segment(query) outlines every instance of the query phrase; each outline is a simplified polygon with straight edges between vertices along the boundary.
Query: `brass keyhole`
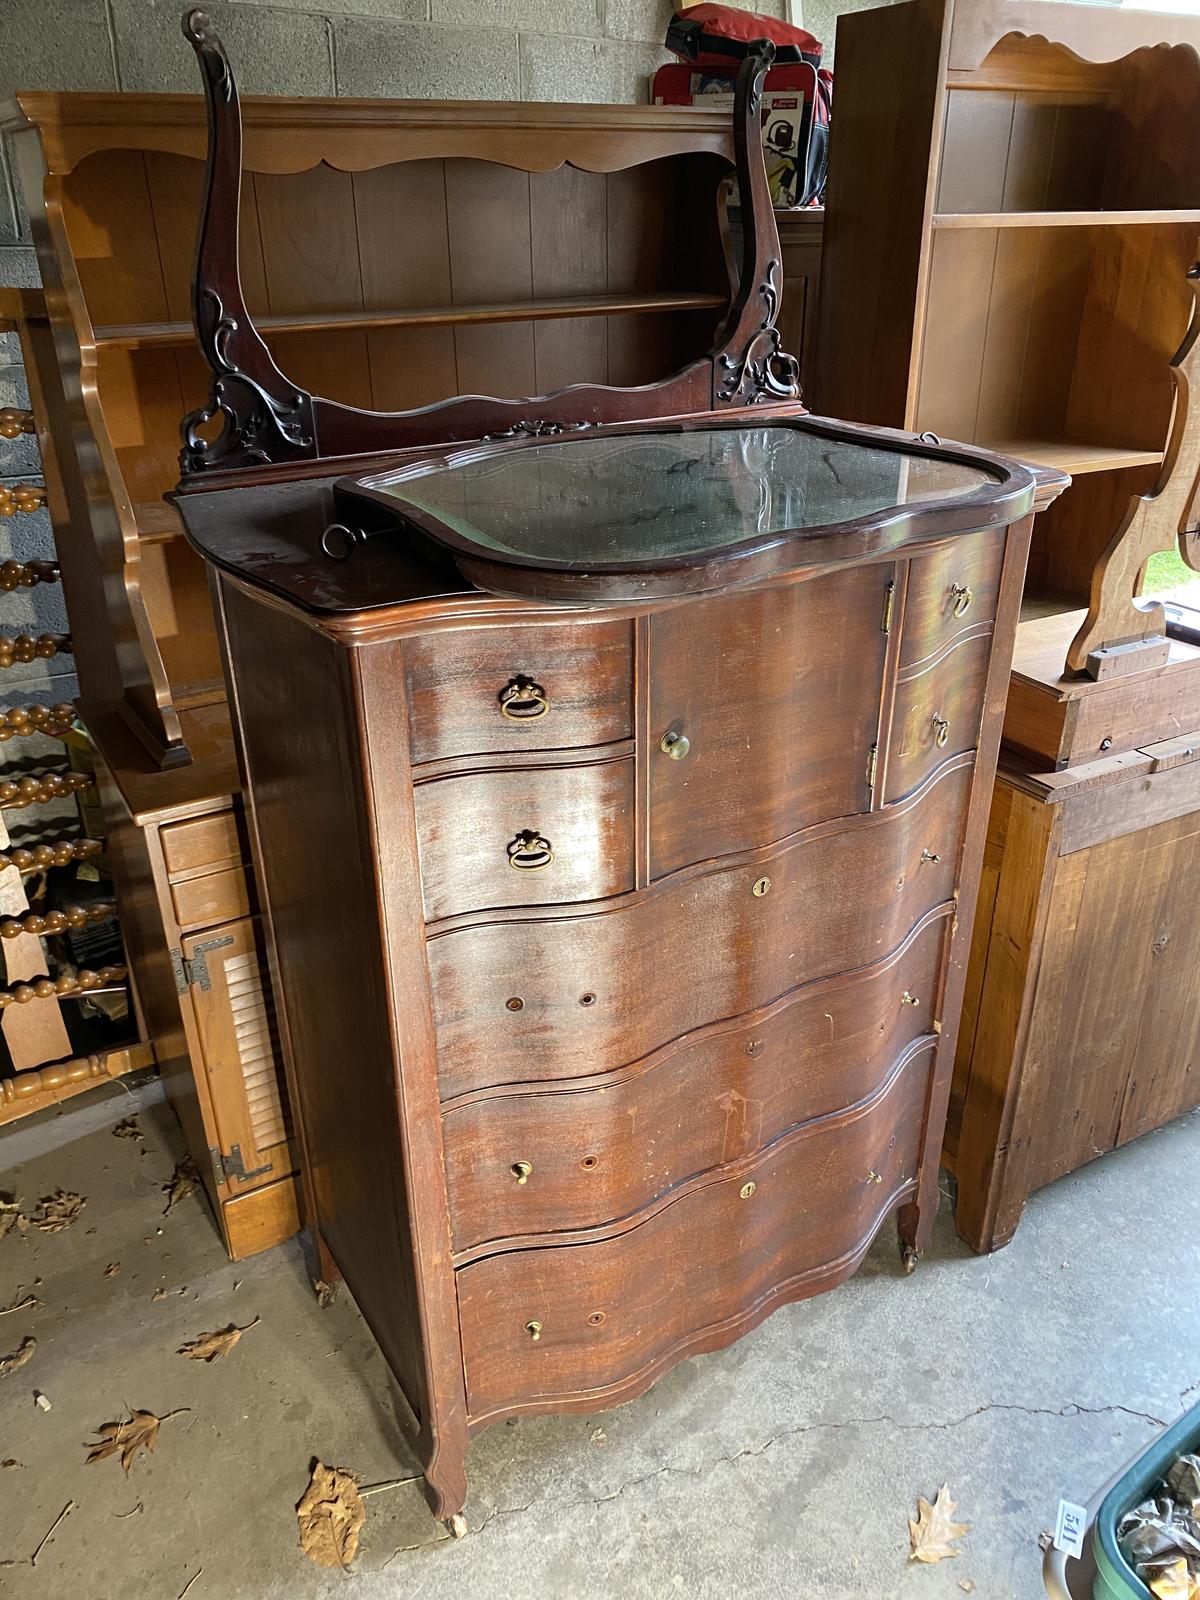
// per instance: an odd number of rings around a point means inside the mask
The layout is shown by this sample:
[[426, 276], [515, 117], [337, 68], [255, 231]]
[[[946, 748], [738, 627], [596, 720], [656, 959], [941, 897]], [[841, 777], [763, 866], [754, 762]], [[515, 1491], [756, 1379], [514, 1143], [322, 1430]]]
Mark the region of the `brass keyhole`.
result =
[[752, 892], [754, 896], [759, 897], [765, 896], [769, 891], [771, 887], [771, 879], [767, 876], [763, 876], [756, 880], [752, 886]]
[[961, 583], [956, 583], [951, 586], [950, 593], [952, 600], [952, 615], [957, 618], [963, 616], [970, 606], [973, 599], [973, 593], [969, 586]]
[[669, 730], [661, 737], [660, 748], [671, 760], [683, 760], [687, 755], [690, 748], [690, 742], [687, 736], [680, 730], [674, 728]]
[[518, 1185], [526, 1185], [533, 1170], [533, 1165], [525, 1160], [520, 1160], [513, 1163], [510, 1170]]
[[948, 720], [939, 714], [935, 714], [932, 719], [932, 726], [934, 730], [936, 747], [943, 748], [948, 743], [950, 728]]
[[750, 1198], [756, 1191], [756, 1182], [750, 1181], [743, 1185], [739, 1192], [741, 1198], [746, 1199]]
[[529, 1336], [532, 1342], [539, 1342], [542, 1331], [542, 1324], [536, 1320], [531, 1320], [524, 1325], [525, 1330]]

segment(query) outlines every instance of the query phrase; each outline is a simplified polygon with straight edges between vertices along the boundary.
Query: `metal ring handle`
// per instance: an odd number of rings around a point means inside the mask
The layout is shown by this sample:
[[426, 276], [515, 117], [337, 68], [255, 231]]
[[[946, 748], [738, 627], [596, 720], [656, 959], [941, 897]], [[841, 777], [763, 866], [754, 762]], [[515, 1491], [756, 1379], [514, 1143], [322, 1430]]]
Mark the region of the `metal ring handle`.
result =
[[935, 733], [935, 743], [938, 748], [944, 748], [948, 743], [950, 731], [950, 725], [947, 719], [939, 714], [932, 717], [932, 723]]
[[971, 588], [967, 585], [955, 582], [950, 589], [950, 595], [953, 601], [952, 614], [955, 618], [960, 618], [966, 613], [973, 600], [973, 594]]
[[545, 715], [550, 709], [547, 693], [542, 686], [525, 676], [517, 675], [507, 684], [498, 697], [502, 715], [511, 720], [534, 720]]
[[532, 830], [523, 830], [510, 841], [506, 848], [509, 865], [515, 869], [524, 870], [539, 870], [549, 866], [553, 860], [553, 853], [550, 842]]

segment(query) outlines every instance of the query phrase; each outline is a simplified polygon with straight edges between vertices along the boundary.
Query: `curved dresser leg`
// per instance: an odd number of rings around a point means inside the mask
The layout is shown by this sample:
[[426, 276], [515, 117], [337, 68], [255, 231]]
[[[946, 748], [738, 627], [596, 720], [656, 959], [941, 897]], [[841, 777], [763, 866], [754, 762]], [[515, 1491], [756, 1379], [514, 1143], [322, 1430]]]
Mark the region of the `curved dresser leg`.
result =
[[441, 1521], [455, 1538], [462, 1538], [468, 1530], [466, 1519], [462, 1514], [468, 1491], [464, 1437], [462, 1449], [447, 1449], [444, 1442], [436, 1449], [424, 1467], [424, 1493], [434, 1516]]
[[935, 1188], [931, 1203], [924, 1204], [917, 1199], [902, 1206], [897, 1215], [900, 1254], [904, 1272], [909, 1275], [914, 1271], [930, 1240], [937, 1211], [937, 1192]]

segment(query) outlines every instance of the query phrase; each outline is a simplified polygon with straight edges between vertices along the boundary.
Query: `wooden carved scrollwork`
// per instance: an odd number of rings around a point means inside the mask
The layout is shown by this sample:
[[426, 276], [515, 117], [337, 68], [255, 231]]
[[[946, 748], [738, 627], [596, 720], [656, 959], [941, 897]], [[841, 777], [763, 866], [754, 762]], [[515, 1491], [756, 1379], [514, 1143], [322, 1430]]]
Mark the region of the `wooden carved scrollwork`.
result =
[[0, 591], [11, 592], [21, 587], [30, 588], [40, 583], [52, 584], [60, 581], [60, 568], [56, 562], [37, 560], [23, 563], [9, 559], [0, 564]]
[[80, 839], [41, 843], [25, 847], [11, 847], [5, 851], [0, 851], [0, 872], [14, 866], [22, 875], [68, 865], [76, 861], [81, 861], [101, 853], [104, 847], [101, 841], [82, 838]]
[[0, 408], [0, 438], [12, 441], [24, 434], [31, 435], [35, 433], [36, 429], [34, 414], [31, 410], [8, 407]]
[[69, 730], [74, 719], [76, 709], [69, 703], [60, 703], [50, 707], [35, 705], [24, 707], [14, 707], [0, 714], [0, 744], [16, 738], [39, 734], [59, 739]]
[[70, 653], [71, 641], [69, 634], [44, 633], [36, 637], [26, 634], [11, 636], [0, 636], [0, 670], [11, 668], [17, 664], [29, 664], [38, 659], [50, 659], [61, 653]]
[[764, 403], [799, 405], [798, 363], [782, 349], [777, 325], [782, 281], [780, 248], [764, 161], [761, 134], [762, 82], [776, 52], [768, 40], [752, 45], [739, 71], [734, 108], [734, 155], [743, 223], [739, 284], [715, 347], [660, 381], [629, 389], [584, 383], [537, 397], [456, 396], [415, 410], [393, 414], [362, 410], [307, 392], [278, 369], [245, 304], [238, 263], [242, 152], [241, 112], [233, 71], [221, 41], [204, 11], [192, 10], [183, 18], [183, 33], [199, 61], [205, 88], [209, 136], [206, 189], [193, 282], [193, 314], [198, 341], [211, 371], [210, 400], [183, 420], [181, 466], [184, 479], [212, 468], [240, 468], [467, 440], [552, 437], [586, 427]]
[[124, 965], [103, 966], [97, 970], [81, 969], [74, 975], [55, 978], [40, 976], [13, 985], [0, 985], [0, 1010], [14, 1003], [24, 1004], [36, 999], [65, 998], [110, 986], [123, 981], [128, 974]]
[[1068, 650], [1067, 667], [1102, 678], [1116, 671], [1158, 665], [1169, 653], [1163, 606], [1158, 600], [1137, 598], [1139, 581], [1150, 557], [1177, 542], [1182, 557], [1193, 570], [1200, 572], [1200, 538], [1195, 507], [1200, 487], [1200, 408], [1195, 391], [1200, 381], [1200, 265], [1187, 274], [1194, 299], [1189, 326], [1170, 368], [1176, 396], [1168, 443], [1157, 482], [1147, 494], [1134, 498], [1094, 571], [1087, 617]]
[[9, 486], [0, 485], [0, 516], [9, 517], [21, 513], [31, 515], [46, 505], [46, 490], [41, 484], [23, 483]]
[[66, 772], [28, 775], [17, 780], [0, 780], [0, 807], [18, 809], [68, 796], [92, 785], [94, 780], [90, 774]]

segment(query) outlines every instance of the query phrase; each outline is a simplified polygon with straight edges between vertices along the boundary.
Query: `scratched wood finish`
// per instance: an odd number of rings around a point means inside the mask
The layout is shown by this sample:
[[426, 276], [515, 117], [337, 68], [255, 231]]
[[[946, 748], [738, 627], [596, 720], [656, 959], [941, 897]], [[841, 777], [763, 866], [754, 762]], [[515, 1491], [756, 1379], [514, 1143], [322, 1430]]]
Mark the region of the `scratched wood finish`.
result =
[[[488, 921], [430, 937], [427, 950], [439, 1044], [439, 1075], [443, 1100], [491, 1084], [582, 1077], [610, 1065], [633, 1062], [695, 1028], [769, 1004], [800, 982], [867, 965], [888, 953], [926, 912], [949, 901], [955, 883], [963, 806], [973, 773], [965, 764], [947, 773], [906, 808], [819, 830], [740, 864], [724, 863], [677, 877], [590, 914]], [[647, 983], [650, 972], [687, 971], [687, 985]], [[767, 880], [769, 891], [756, 896], [753, 886]]]
[[[424, 910], [430, 920], [492, 907], [537, 906], [609, 897], [634, 888], [633, 817], [634, 763], [629, 758], [583, 765], [481, 772], [423, 782], [414, 791]], [[517, 848], [525, 835], [535, 836], [538, 844]]]
[[650, 756], [651, 874], [666, 875], [682, 865], [784, 838], [813, 822], [866, 810], [870, 803], [867, 768], [869, 747], [877, 740], [886, 642], [883, 625], [888, 584], [895, 581], [894, 566], [857, 568], [751, 596], [730, 595], [699, 603], [694, 612], [672, 610], [654, 618], [650, 632], [650, 723], [652, 738], [680, 732], [690, 740], [688, 754], [680, 761], [658, 749]]
[[631, 1215], [664, 1192], [700, 1172], [739, 1160], [776, 1139], [791, 1127], [865, 1099], [880, 1087], [904, 1051], [930, 1033], [936, 1013], [946, 915], [940, 915], [899, 949], [863, 972], [808, 984], [748, 1017], [718, 1022], [596, 1082], [571, 1080], [554, 1093], [513, 1084], [445, 1109], [444, 1134], [452, 1229], [457, 1250], [513, 1236], [586, 1228]]
[[897, 686], [886, 781], [887, 799], [897, 800], [920, 786], [945, 761], [976, 748], [982, 719], [982, 695], [991, 656], [991, 628], [984, 632], [961, 638], [911, 678], [902, 676]]
[[[534, 631], [499, 628], [419, 635], [406, 643], [404, 659], [412, 758], [415, 764], [460, 754], [503, 753], [606, 744], [632, 735], [632, 626], [629, 622], [587, 623], [582, 620], [566, 624], [549, 624]], [[539, 698], [524, 698], [524, 709], [536, 715], [521, 717], [504, 715], [504, 695], [524, 679], [541, 691]]]
[[[929, 1069], [928, 1053], [917, 1054], [866, 1106], [805, 1126], [741, 1164], [701, 1182], [630, 1231], [601, 1241], [502, 1253], [465, 1266], [458, 1273], [469, 1412], [476, 1424], [498, 1412], [594, 1407], [639, 1391], [663, 1364], [704, 1330], [753, 1326], [772, 1307], [823, 1287], [852, 1271], [884, 1212], [915, 1185]], [[796, 1227], [796, 1196], [803, 1195], [804, 1227]], [[536, 1342], [527, 1330], [530, 1322], [540, 1324]]]

